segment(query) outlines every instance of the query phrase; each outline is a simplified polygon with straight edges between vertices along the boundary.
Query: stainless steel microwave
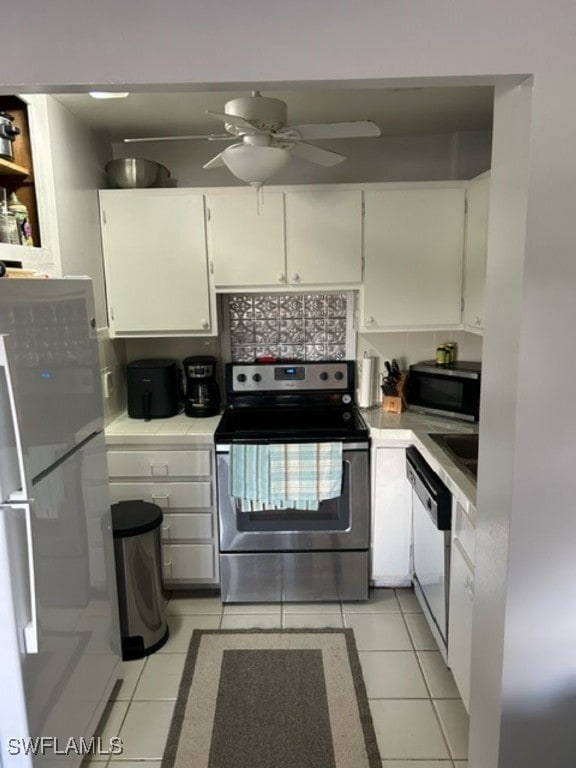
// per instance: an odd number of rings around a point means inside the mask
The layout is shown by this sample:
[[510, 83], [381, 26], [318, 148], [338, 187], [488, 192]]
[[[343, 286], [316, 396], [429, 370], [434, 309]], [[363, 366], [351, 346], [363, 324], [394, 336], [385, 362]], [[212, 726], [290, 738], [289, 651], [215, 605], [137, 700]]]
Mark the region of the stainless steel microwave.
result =
[[408, 405], [411, 410], [474, 422], [478, 421], [480, 396], [481, 363], [464, 361], [454, 363], [448, 366], [439, 366], [432, 360], [410, 365], [408, 383]]

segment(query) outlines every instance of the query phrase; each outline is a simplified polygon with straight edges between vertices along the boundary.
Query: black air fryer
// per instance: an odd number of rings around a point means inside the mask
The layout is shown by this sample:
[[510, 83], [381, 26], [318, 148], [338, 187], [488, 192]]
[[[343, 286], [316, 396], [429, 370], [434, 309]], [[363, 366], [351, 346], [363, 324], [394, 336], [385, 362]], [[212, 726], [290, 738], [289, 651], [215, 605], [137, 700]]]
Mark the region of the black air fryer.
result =
[[179, 382], [177, 361], [172, 359], [143, 359], [130, 362], [127, 367], [127, 390], [128, 412], [129, 417], [148, 420], [155, 418], [163, 418], [177, 415], [179, 408]]

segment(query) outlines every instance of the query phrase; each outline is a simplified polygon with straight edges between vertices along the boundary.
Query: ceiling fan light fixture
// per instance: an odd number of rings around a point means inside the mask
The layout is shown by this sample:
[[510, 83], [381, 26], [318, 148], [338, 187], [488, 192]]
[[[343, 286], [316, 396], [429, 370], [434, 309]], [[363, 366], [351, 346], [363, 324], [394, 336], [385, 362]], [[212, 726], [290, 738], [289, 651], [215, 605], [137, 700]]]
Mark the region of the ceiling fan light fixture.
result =
[[290, 159], [290, 151], [281, 148], [266, 146], [256, 146], [243, 144], [229, 147], [222, 154], [223, 161], [233, 175], [245, 182], [258, 187], [287, 165]]
[[90, 91], [88, 95], [95, 99], [120, 99], [128, 97], [130, 94], [129, 92], [109, 91]]

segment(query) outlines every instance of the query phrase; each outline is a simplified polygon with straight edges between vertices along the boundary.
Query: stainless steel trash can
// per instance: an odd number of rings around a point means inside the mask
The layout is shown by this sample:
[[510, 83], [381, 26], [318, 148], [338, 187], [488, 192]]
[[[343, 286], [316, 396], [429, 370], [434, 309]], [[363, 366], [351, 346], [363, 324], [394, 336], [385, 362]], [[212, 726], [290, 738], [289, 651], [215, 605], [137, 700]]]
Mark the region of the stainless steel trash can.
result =
[[112, 506], [112, 522], [123, 660], [141, 658], [154, 652], [165, 644], [169, 635], [166, 617], [166, 604], [162, 582], [160, 529], [162, 521], [162, 511], [157, 505], [139, 500], [118, 502]]

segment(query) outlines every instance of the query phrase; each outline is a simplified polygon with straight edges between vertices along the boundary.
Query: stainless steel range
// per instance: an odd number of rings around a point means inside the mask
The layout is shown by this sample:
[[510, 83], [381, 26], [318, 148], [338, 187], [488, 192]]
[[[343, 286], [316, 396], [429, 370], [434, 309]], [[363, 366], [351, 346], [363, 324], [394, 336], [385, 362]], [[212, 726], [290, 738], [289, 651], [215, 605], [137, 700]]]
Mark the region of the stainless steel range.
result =
[[[350, 361], [247, 364], [227, 364], [225, 374], [227, 406], [215, 435], [217, 459], [221, 592], [223, 602], [363, 600], [368, 598], [370, 523], [369, 432], [355, 404], [355, 363]], [[317, 445], [324, 443], [341, 444], [341, 479], [336, 496], [320, 501], [316, 509], [282, 508], [248, 509], [231, 491], [233, 445]]]

